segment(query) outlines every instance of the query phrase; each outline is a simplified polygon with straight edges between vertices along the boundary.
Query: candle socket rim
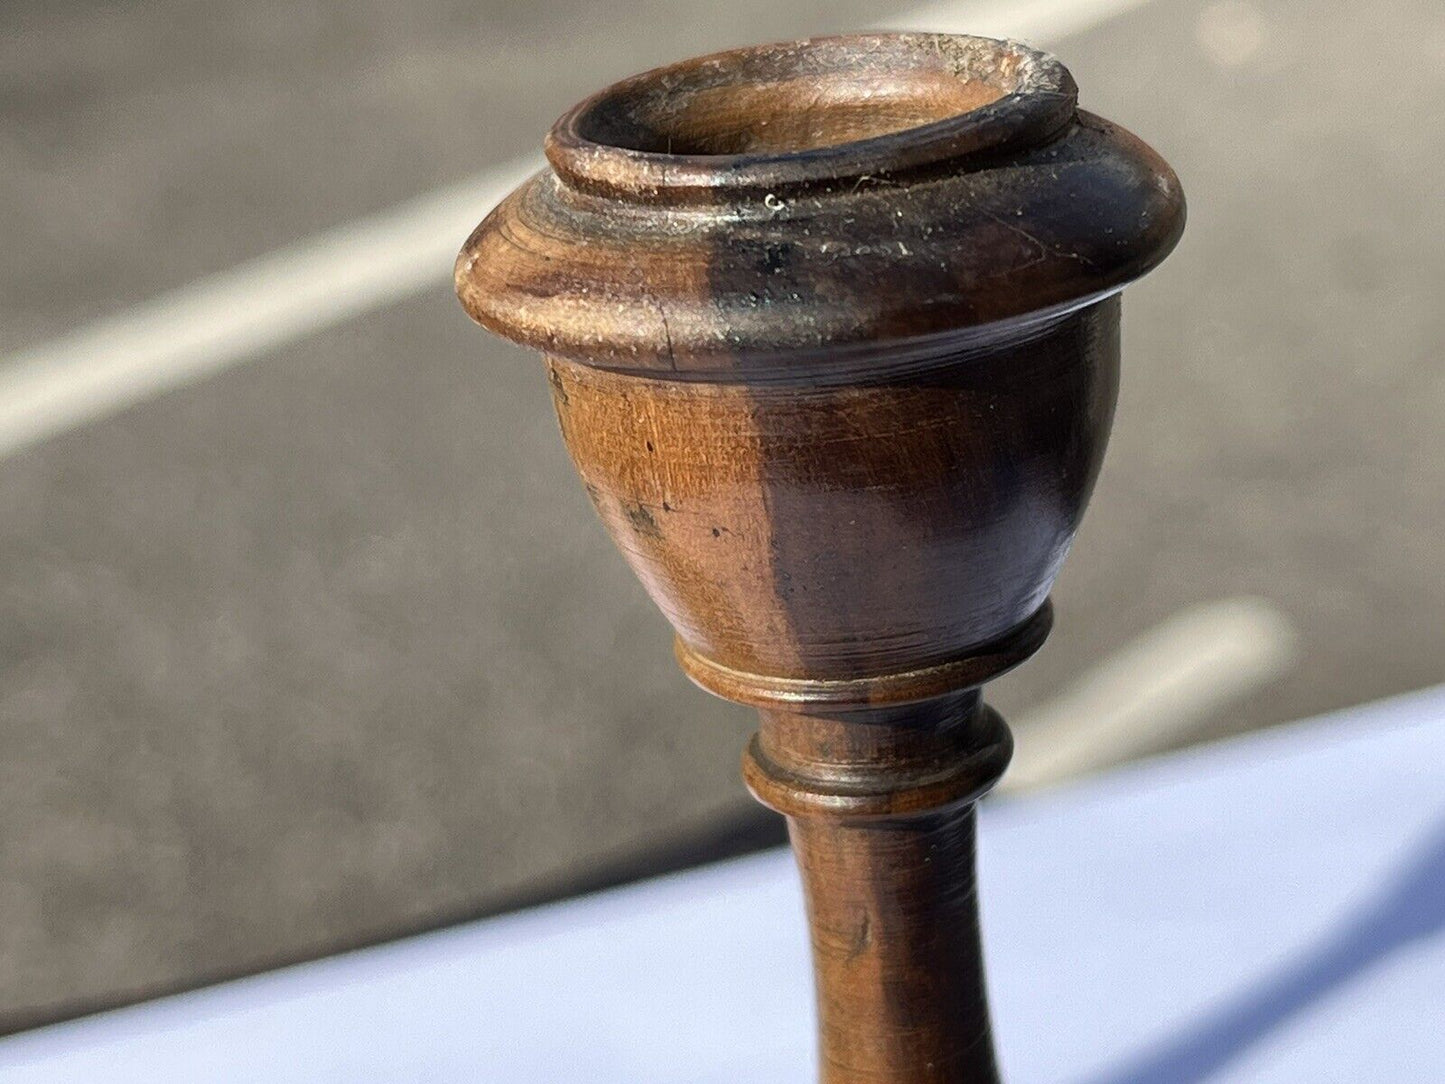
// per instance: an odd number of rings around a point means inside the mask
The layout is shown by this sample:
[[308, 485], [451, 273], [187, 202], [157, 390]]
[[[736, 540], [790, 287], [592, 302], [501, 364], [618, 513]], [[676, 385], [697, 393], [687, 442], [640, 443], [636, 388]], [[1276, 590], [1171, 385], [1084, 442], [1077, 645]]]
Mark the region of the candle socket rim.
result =
[[[653, 69], [617, 82], [573, 107], [554, 124], [545, 141], [546, 156], [565, 187], [623, 201], [706, 205], [718, 200], [760, 193], [778, 200], [802, 186], [855, 184], [927, 168], [960, 168], [1013, 148], [1045, 142], [1069, 123], [1077, 104], [1077, 88], [1068, 70], [1053, 56], [1015, 41], [956, 34], [881, 32], [820, 37], [727, 50]], [[852, 106], [924, 121], [862, 129], [862, 137], [830, 140], [824, 134], [846, 114], [845, 137], [861, 118]], [[751, 126], [737, 127], [735, 116], [719, 116], [731, 95], [738, 112], [752, 109]], [[806, 102], [779, 89], [804, 79], [816, 89]], [[771, 145], [777, 130], [806, 135], [801, 145]], [[771, 102], [775, 113], [757, 113], [760, 102]], [[738, 149], [711, 150], [730, 143]]]

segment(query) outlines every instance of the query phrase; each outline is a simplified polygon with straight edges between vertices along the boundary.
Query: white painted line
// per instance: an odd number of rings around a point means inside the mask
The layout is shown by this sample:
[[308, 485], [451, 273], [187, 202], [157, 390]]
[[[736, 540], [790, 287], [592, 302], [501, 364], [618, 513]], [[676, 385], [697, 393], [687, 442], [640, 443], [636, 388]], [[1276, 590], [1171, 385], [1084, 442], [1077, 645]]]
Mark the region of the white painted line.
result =
[[482, 214], [541, 163], [530, 158], [501, 164], [459, 185], [426, 196], [208, 278], [0, 362], [0, 457], [29, 445], [366, 311], [419, 293], [445, 279], [461, 243]]
[[[524, 177], [541, 166], [540, 158], [526, 157], [491, 168], [462, 183], [213, 276], [0, 361], [0, 458], [349, 318], [417, 295], [447, 280], [459, 246], [484, 213]], [[955, 0], [905, 12], [893, 25], [1046, 41], [1074, 33], [1140, 5], [1147, 0], [1009, 0], [967, 5]]]
[[974, 34], [987, 37], [1012, 38], [1038, 44], [1047, 44], [1098, 25], [1146, 4], [1150, 0], [1000, 0], [969, 4], [950, 0], [911, 9], [884, 24], [890, 29]]
[[1173, 745], [1227, 705], [1276, 679], [1295, 663], [1298, 636], [1289, 619], [1269, 603], [1258, 598], [1234, 598], [1181, 611], [1086, 674], [1059, 697], [1015, 721], [1016, 757], [1000, 789], [1022, 791], [1043, 787]]

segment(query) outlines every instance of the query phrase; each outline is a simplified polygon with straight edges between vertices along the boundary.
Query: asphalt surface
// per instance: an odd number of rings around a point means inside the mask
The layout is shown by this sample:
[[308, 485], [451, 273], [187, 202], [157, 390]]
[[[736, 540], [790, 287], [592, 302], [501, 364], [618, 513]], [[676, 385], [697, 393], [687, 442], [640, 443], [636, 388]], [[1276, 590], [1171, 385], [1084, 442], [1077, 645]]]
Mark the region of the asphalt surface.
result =
[[[749, 714], [693, 691], [674, 669], [667, 630], [604, 539], [561, 451], [537, 360], [482, 336], [442, 287], [0, 461], [0, 1027], [470, 913], [700, 833], [722, 840], [746, 803], [735, 769]], [[1301, 631], [1299, 664], [1198, 733], [1213, 738], [1445, 680], [1445, 455], [1440, 454], [1445, 395], [1445, 208], [1437, 184], [1445, 149], [1445, 14], [1433, 0], [1155, 2], [1053, 46], [1077, 75], [1085, 105], [1144, 135], [1177, 167], [1191, 202], [1191, 226], [1176, 255], [1125, 299], [1125, 384], [1104, 478], [1055, 596], [1059, 621], [1048, 648], [993, 693], [1003, 711], [1021, 713], [1182, 607], [1243, 594], [1270, 599]], [[613, 78], [684, 55], [733, 44], [888, 23], [874, 4], [456, 1], [209, 5], [143, 0], [131, 5], [25, 0], [0, 15], [0, 355], [532, 149], [556, 113]]]

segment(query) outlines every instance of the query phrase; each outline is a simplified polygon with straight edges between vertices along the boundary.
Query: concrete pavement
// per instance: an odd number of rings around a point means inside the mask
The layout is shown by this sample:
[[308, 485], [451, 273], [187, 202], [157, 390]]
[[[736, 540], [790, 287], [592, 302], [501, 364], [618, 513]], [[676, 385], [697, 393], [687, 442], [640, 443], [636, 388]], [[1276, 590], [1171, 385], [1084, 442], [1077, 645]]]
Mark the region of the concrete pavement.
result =
[[[538, 362], [470, 328], [444, 286], [0, 461], [0, 1027], [135, 991], [223, 973], [488, 906], [579, 869], [702, 831], [745, 803], [735, 772], [748, 714], [692, 691], [673, 668], [666, 629], [603, 539], [557, 440]], [[1280, 680], [1210, 720], [1200, 736], [1217, 736], [1445, 680], [1444, 457], [1438, 452], [1445, 399], [1445, 215], [1434, 168], [1445, 156], [1445, 14], [1427, 0], [1370, 4], [1157, 0], [1133, 13], [1055, 43], [1093, 108], [1142, 134], [1177, 167], [1191, 202], [1191, 227], [1175, 257], [1127, 296], [1124, 391], [1104, 479], [1055, 596], [1060, 621], [1049, 647], [993, 695], [1004, 712], [1022, 713], [1183, 607], [1248, 593], [1271, 600], [1302, 632], [1300, 663]], [[149, 0], [121, 8], [27, 0], [0, 17], [0, 355], [534, 148], [554, 115], [616, 76], [708, 48], [888, 22], [864, 3], [417, 3], [195, 5]]]

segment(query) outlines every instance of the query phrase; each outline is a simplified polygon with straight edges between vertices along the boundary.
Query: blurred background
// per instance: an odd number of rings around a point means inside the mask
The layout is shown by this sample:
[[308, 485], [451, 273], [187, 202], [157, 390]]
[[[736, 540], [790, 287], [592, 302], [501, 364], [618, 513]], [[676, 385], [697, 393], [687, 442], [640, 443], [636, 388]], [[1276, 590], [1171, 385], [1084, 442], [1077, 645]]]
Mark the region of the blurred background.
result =
[[996, 0], [893, 7], [855, 0], [537, 0], [303, 0], [239, 2], [8, 0], [0, 17], [0, 1031], [776, 841], [782, 828], [746, 799], [736, 771], [751, 715], [691, 689], [673, 666], [667, 628], [603, 537], [557, 438], [539, 361], [472, 328], [450, 294], [451, 256], [494, 199], [535, 162], [543, 131], [566, 106], [618, 77], [703, 50], [850, 29], [909, 26], [1022, 37], [1059, 53], [1079, 80], [1083, 105], [1140, 133], [1177, 168], [1191, 203], [1191, 226], [1173, 259], [1126, 295], [1123, 395], [1103, 480], [1055, 595], [1059, 622], [1044, 652], [990, 693], [1019, 732], [1016, 793], [1116, 762], [1445, 681], [1444, 307], [1445, 12], [1435, 0]]

